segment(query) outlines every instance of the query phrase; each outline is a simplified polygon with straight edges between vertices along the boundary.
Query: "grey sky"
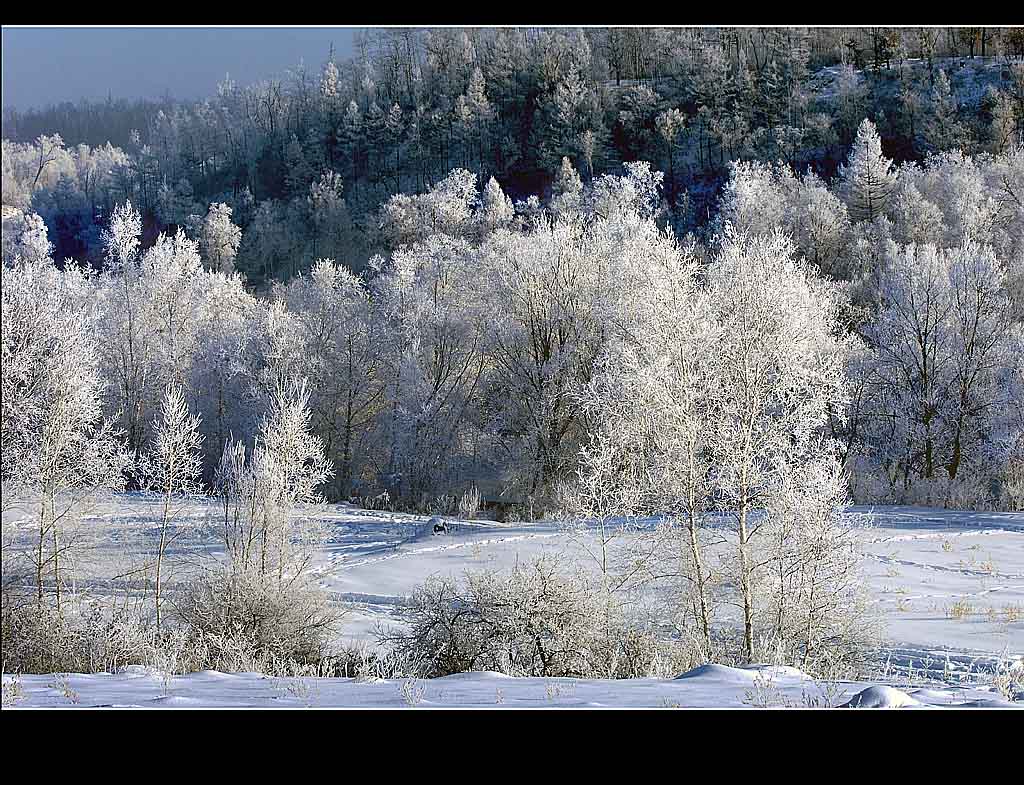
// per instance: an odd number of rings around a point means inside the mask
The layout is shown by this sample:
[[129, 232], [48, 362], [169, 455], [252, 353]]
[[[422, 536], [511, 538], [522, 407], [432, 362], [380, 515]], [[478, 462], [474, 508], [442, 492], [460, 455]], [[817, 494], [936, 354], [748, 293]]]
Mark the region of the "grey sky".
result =
[[210, 96], [227, 72], [238, 84], [248, 84], [270, 76], [281, 75], [302, 60], [312, 69], [318, 69], [328, 56], [332, 41], [339, 59], [351, 54], [354, 28], [6, 28], [2, 29], [2, 106], [23, 109], [84, 98], [158, 98], [167, 93], [182, 100]]

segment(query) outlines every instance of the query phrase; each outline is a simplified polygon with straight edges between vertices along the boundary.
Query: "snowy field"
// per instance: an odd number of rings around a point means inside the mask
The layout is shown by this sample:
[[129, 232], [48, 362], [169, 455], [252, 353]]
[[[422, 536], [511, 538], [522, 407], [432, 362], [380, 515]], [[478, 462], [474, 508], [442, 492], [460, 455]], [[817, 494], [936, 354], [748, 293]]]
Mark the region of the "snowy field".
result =
[[1012, 705], [986, 689], [944, 686], [904, 688], [853, 683], [819, 684], [791, 668], [764, 666], [737, 668], [708, 664], [673, 679], [588, 680], [565, 678], [514, 678], [490, 672], [460, 674], [429, 680], [412, 679], [367, 681], [337, 678], [275, 678], [253, 673], [230, 674], [208, 671], [165, 679], [162, 673], [132, 666], [117, 674], [20, 676], [18, 707], [197, 708], [205, 707], [312, 708], [463, 708], [704, 708], [856, 706], [867, 708], [985, 707], [1009, 709]]
[[[998, 663], [1020, 675], [1024, 643], [1024, 514], [963, 512], [903, 507], [856, 508], [857, 512], [874, 512], [873, 525], [862, 531], [868, 558], [863, 570], [885, 625], [886, 646], [879, 653], [879, 678], [871, 683], [820, 683], [791, 668], [705, 666], [675, 679], [587, 680], [560, 678], [511, 678], [492, 673], [465, 674], [432, 680], [357, 681], [349, 679], [271, 678], [256, 674], [202, 673], [172, 676], [137, 667], [116, 674], [4, 676], [5, 692], [18, 694], [18, 707], [86, 706], [429, 707], [477, 706], [502, 707], [704, 707], [841, 705], [851, 701], [867, 706], [1010, 706], [991, 684]], [[547, 551], [582, 555], [580, 538], [558, 522], [529, 523], [457, 522], [448, 534], [434, 535], [429, 518], [335, 505], [322, 512], [331, 533], [315, 564], [320, 583], [349, 611], [339, 634], [344, 641], [373, 644], [376, 626], [401, 626], [408, 594], [430, 574], [460, 575], [467, 570], [507, 567]], [[152, 500], [129, 494], [93, 511], [88, 522], [95, 544], [81, 564], [81, 588], [96, 592], [143, 558], [135, 543], [148, 542], [155, 549], [158, 536]], [[209, 530], [217, 514], [213, 503], [191, 503], [172, 551], [177, 565], [171, 584], [219, 553]], [[33, 525], [9, 510], [4, 517], [17, 525]]]

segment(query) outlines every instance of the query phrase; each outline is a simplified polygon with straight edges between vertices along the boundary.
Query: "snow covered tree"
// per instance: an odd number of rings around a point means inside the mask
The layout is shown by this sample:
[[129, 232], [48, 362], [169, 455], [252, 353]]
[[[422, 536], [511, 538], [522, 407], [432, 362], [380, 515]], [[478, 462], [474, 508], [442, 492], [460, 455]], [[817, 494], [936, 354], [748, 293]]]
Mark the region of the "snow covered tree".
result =
[[198, 345], [198, 314], [206, 281], [197, 245], [179, 228], [174, 236], [162, 235], [140, 258], [131, 244], [137, 243], [141, 224], [127, 219], [138, 216], [129, 205], [119, 211], [107, 241], [109, 268], [98, 280], [96, 291], [103, 316], [96, 336], [104, 375], [110, 390], [110, 413], [116, 413], [126, 434], [129, 450], [140, 455], [150, 438], [152, 412], [159, 407], [166, 384], [186, 384]]
[[965, 130], [958, 117], [956, 101], [948, 78], [944, 70], [939, 69], [932, 87], [925, 123], [924, 135], [929, 149], [936, 151], [946, 151], [965, 144], [966, 138]]
[[382, 474], [392, 495], [413, 503], [465, 479], [473, 453], [473, 401], [481, 386], [486, 360], [482, 354], [481, 332], [485, 303], [478, 295], [479, 285], [472, 272], [479, 262], [468, 242], [437, 234], [394, 253], [380, 276], [373, 281], [372, 295], [388, 327], [385, 348], [388, 411], [384, 425], [389, 452]]
[[183, 391], [179, 386], [172, 384], [167, 386], [158, 417], [154, 425], [154, 439], [147, 463], [148, 484], [162, 496], [160, 536], [156, 557], [154, 579], [156, 622], [158, 631], [161, 627], [162, 573], [167, 549], [174, 539], [171, 526], [179, 511], [172, 506], [180, 504], [200, 490], [199, 479], [202, 472], [200, 418], [190, 414]]
[[810, 459], [785, 476], [765, 508], [759, 536], [767, 540], [767, 563], [762, 574], [763, 588], [761, 659], [799, 666], [803, 671], [828, 676], [861, 670], [866, 653], [877, 640], [877, 626], [863, 588], [857, 530], [865, 520], [848, 512], [848, 478], [841, 462], [825, 447], [819, 460]]
[[[603, 517], [666, 514], [666, 523], [629, 557], [629, 581], [656, 583], [669, 579], [679, 629], [706, 658], [731, 646], [722, 604], [738, 605], [743, 623], [741, 640], [732, 650], [748, 659], [763, 658], [819, 670], [857, 656], [869, 630], [860, 598], [851, 522], [844, 517], [846, 477], [834, 443], [827, 437], [830, 417], [844, 405], [847, 396], [836, 288], [795, 258], [793, 243], [777, 231], [769, 235], [726, 236], [702, 283], [696, 256], [664, 249], [625, 279], [608, 325], [609, 339], [580, 398], [591, 430], [581, 452], [577, 488], [570, 498], [583, 514], [598, 521], [598, 540], [605, 543]], [[733, 522], [731, 530], [721, 528], [722, 517]]]
[[803, 257], [817, 266], [819, 270], [835, 278], [849, 278], [851, 273], [847, 250], [849, 242], [850, 222], [845, 204], [825, 186], [821, 179], [811, 172], [799, 179], [785, 164], [774, 165], [752, 162], [735, 162], [730, 165], [730, 177], [722, 192], [714, 225], [717, 232], [723, 233], [727, 225], [736, 233], [769, 235], [779, 227], [791, 237]]
[[997, 437], [1009, 398], [1005, 371], [1013, 366], [1010, 356], [1011, 305], [1005, 291], [1003, 269], [990, 248], [968, 241], [957, 248], [944, 249], [931, 245], [891, 246], [878, 285], [879, 312], [876, 320], [866, 325], [863, 331], [872, 355], [867, 391], [859, 413], [866, 460], [874, 465], [895, 498], [949, 504], [961, 493], [963, 503], [977, 503], [992, 491], [986, 485], [1003, 461]]
[[486, 95], [486, 82], [481, 68], [474, 68], [465, 94], [457, 97], [455, 110], [467, 150], [466, 161], [475, 168], [479, 176], [483, 176], [485, 169], [485, 163], [489, 153], [490, 127], [494, 114], [493, 109]]
[[554, 223], [542, 222], [526, 233], [497, 232], [481, 247], [479, 295], [489, 317], [484, 323], [486, 352], [493, 365], [486, 388], [497, 400], [486, 408], [501, 412], [495, 423], [511, 484], [536, 498], [540, 507], [552, 501], [554, 487], [574, 473], [586, 426], [575, 396], [588, 382], [610, 324], [612, 305], [637, 269], [671, 252], [672, 243], [651, 219], [657, 202], [660, 177], [638, 163], [623, 177], [605, 176], [594, 183], [597, 214], [567, 213]]
[[[714, 336], [706, 296], [699, 291], [696, 259], [690, 251], [681, 252], [663, 239], [656, 244], [660, 251], [640, 260], [623, 279], [608, 324], [609, 340], [596, 361], [593, 379], [580, 391], [580, 406], [590, 426], [580, 454], [578, 477], [566, 504], [589, 524], [597, 521], [601, 571], [616, 592], [640, 584], [653, 575], [672, 577], [673, 619], [677, 628], [707, 660], [714, 656], [714, 586], [716, 577], [705, 548], [715, 539], [704, 523], [711, 511], [712, 471], [708, 447], [712, 426], [709, 403], [714, 386], [708, 354], [714, 351]], [[609, 548], [620, 533], [622, 516], [643, 516], [665, 514], [667, 522], [638, 550], [609, 563]]]
[[847, 163], [840, 166], [840, 193], [854, 219], [871, 221], [884, 213], [895, 185], [895, 176], [892, 170], [892, 162], [882, 154], [880, 139], [873, 123], [865, 118], [860, 125]]
[[138, 454], [143, 442], [143, 429], [150, 346], [141, 309], [140, 281], [141, 271], [138, 256], [142, 231], [141, 214], [127, 202], [115, 208], [105, 240], [107, 267], [106, 289], [103, 306], [105, 311], [104, 328], [100, 337], [100, 351], [103, 358], [107, 383], [117, 387], [116, 408], [120, 412], [129, 450]]
[[472, 219], [478, 207], [480, 198], [477, 188], [477, 175], [463, 169], [455, 169], [443, 180], [435, 185], [425, 194], [410, 196], [402, 194], [391, 197], [381, 210], [382, 234], [389, 246], [395, 248], [425, 239], [434, 234], [445, 234], [451, 237], [463, 237], [472, 230]]
[[242, 254], [239, 260], [250, 277], [258, 273], [261, 277], [268, 278], [287, 269], [286, 265], [295, 265], [294, 257], [300, 253], [301, 239], [296, 225], [289, 213], [287, 205], [277, 200], [264, 200], [257, 206], [253, 219], [244, 234], [244, 244], [240, 245]]
[[1004, 93], [995, 88], [990, 88], [985, 97], [984, 101], [989, 107], [988, 113], [990, 117], [987, 130], [988, 144], [988, 149], [995, 154], [1004, 153], [1022, 140], [1018, 128], [1018, 121], [1010, 98]]
[[552, 187], [551, 209], [557, 215], [580, 210], [583, 204], [583, 185], [578, 173], [568, 157], [563, 157], [560, 172]]
[[54, 248], [48, 239], [46, 226], [41, 217], [34, 213], [26, 213], [5, 205], [3, 209], [2, 244], [2, 259], [4, 265], [15, 265], [19, 260], [36, 261], [50, 258]]
[[225, 446], [215, 485], [224, 503], [224, 534], [226, 547], [231, 558], [230, 568], [233, 573], [251, 573], [281, 589], [304, 576], [312, 555], [318, 532], [315, 522], [304, 516], [300, 507], [319, 504], [323, 500], [317, 489], [333, 474], [333, 467], [324, 455], [322, 445], [309, 429], [308, 388], [304, 382], [293, 379], [273, 387], [268, 412], [264, 415], [248, 458], [244, 443], [230, 441]]
[[686, 126], [686, 116], [678, 109], [669, 109], [657, 115], [655, 122], [659, 137], [665, 147], [669, 165], [668, 180], [670, 190], [675, 188], [675, 153], [680, 138]]
[[[317, 489], [333, 475], [333, 464], [324, 456], [322, 444], [310, 431], [309, 394], [306, 382], [292, 382], [273, 391], [270, 410], [260, 429], [253, 453], [253, 470], [262, 494], [266, 528], [262, 531], [260, 564], [262, 573], [266, 571], [270, 550], [276, 546], [277, 580], [280, 587], [288, 570], [290, 580], [305, 571], [312, 556], [308, 537], [314, 530], [303, 526], [303, 519], [293, 520], [301, 505], [316, 505], [324, 499]], [[276, 544], [270, 541], [276, 534]]]
[[312, 240], [312, 256], [319, 258], [347, 258], [351, 253], [351, 236], [353, 225], [343, 193], [343, 184], [341, 176], [332, 171], [324, 174], [310, 186], [308, 200], [310, 215], [314, 229]]
[[323, 530], [310, 513], [322, 500], [316, 488], [329, 479], [332, 469], [317, 438], [309, 430], [308, 392], [304, 383], [292, 380], [275, 388], [249, 454], [243, 442], [229, 441], [225, 446], [213, 485], [223, 512], [221, 531], [229, 561], [191, 581], [175, 604], [175, 616], [210, 649], [210, 655], [225, 668], [267, 669], [283, 661], [303, 665], [320, 664], [337, 614], [308, 570], [315, 548], [322, 542]]
[[384, 325], [372, 303], [365, 282], [332, 260], [326, 259], [317, 262], [308, 275], [301, 275], [282, 290], [282, 297], [295, 318], [299, 336], [302, 371], [310, 383], [311, 427], [323, 442], [325, 453], [337, 468], [334, 496], [345, 500], [352, 495], [354, 486], [369, 478], [364, 474], [369, 456], [376, 454], [372, 438], [385, 405], [385, 360]]
[[239, 277], [208, 276], [196, 317], [195, 336], [195, 349], [186, 386], [193, 391], [193, 406], [201, 418], [204, 453], [204, 478], [209, 481], [227, 443], [232, 438], [246, 440], [255, 434], [260, 410], [253, 392], [254, 358], [256, 352], [260, 311], [260, 303], [245, 290]]
[[708, 271], [708, 290], [718, 333], [713, 364], [716, 390], [711, 406], [714, 423], [710, 446], [715, 478], [716, 506], [736, 523], [736, 551], [733, 569], [743, 616], [744, 651], [749, 660], [757, 656], [756, 632], [764, 630], [759, 609], [759, 582], [764, 579], [764, 553], [770, 529], [759, 510], [770, 509], [782, 487], [812, 462], [827, 461], [829, 452], [822, 435], [831, 412], [843, 410], [846, 393], [837, 319], [838, 303], [834, 289], [794, 260], [792, 243], [780, 233], [767, 237], [729, 237]]
[[511, 200], [506, 196], [495, 178], [491, 177], [488, 181], [483, 191], [479, 213], [481, 235], [484, 236], [497, 229], [510, 226], [515, 216], [515, 211]]
[[156, 211], [157, 219], [165, 226], [175, 225], [185, 227], [190, 216], [200, 212], [201, 207], [194, 198], [192, 185], [187, 178], [182, 177], [173, 187], [164, 181], [157, 192]]
[[103, 379], [100, 375], [92, 335], [97, 320], [86, 273], [77, 266], [58, 271], [48, 259], [2, 269], [2, 394], [3, 492], [5, 507], [16, 502], [29, 506], [37, 523], [36, 542], [31, 553], [38, 605], [42, 606], [47, 583], [53, 586], [57, 612], [61, 614], [67, 567], [79, 542], [78, 518], [102, 491], [123, 488], [124, 453], [109, 422], [102, 418]]
[[242, 230], [231, 222], [232, 209], [224, 203], [212, 203], [203, 222], [198, 239], [202, 255], [209, 269], [226, 273], [232, 272], [242, 237]]

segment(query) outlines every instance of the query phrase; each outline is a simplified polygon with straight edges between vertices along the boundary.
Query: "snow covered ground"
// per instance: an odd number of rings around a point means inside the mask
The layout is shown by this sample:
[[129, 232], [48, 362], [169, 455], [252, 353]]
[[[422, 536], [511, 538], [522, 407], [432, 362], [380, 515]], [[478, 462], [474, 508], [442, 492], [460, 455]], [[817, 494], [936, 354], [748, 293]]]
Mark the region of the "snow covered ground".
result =
[[[854, 508], [874, 514], [872, 526], [862, 531], [867, 553], [866, 579], [885, 622], [886, 647], [878, 653], [882, 677], [875, 683], [822, 684], [788, 668], [706, 666], [673, 680], [645, 679], [614, 681], [544, 678], [514, 679], [491, 673], [465, 674], [435, 680], [357, 681], [346, 679], [282, 679], [253, 674], [203, 673], [170, 677], [136, 667], [117, 674], [4, 676], [5, 692], [16, 697], [16, 706], [505, 706], [769, 706], [841, 705], [861, 694], [860, 705], [1009, 706], [993, 688], [991, 674], [1000, 661], [1021, 673], [1024, 650], [1024, 514], [964, 512], [904, 507]], [[322, 513], [331, 533], [315, 564], [319, 580], [348, 611], [341, 638], [373, 645], [376, 625], [401, 625], [403, 610], [413, 588], [434, 572], [459, 576], [467, 570], [506, 567], [547, 551], [581, 554], [579, 541], [559, 522], [526, 523], [458, 522], [448, 534], [434, 535], [427, 517], [334, 505]], [[129, 571], [141, 555], [130, 555], [139, 541], [155, 545], [158, 536], [150, 499], [127, 494], [91, 512], [96, 546], [82, 562], [81, 589], [110, 591], [108, 578]], [[191, 502], [173, 550], [178, 566], [170, 581], [183, 580], [192, 568], [218, 555], [216, 541], [209, 532], [217, 513], [211, 502]], [[4, 514], [18, 522], [16, 510]]]
[[426, 681], [409, 679], [370, 681], [336, 678], [275, 678], [253, 673], [230, 674], [208, 671], [165, 679], [163, 674], [133, 666], [118, 674], [20, 676], [16, 689], [12, 677], [4, 676], [5, 688], [19, 691], [18, 707], [103, 707], [180, 708], [219, 707], [301, 708], [306, 707], [393, 708], [483, 707], [494, 708], [584, 708], [809, 707], [850, 705], [869, 708], [980, 707], [1001, 708], [1014, 706], [985, 689], [948, 687], [899, 689], [888, 686], [853, 683], [823, 684], [813, 681], [794, 669], [764, 666], [737, 668], [708, 664], [673, 679], [587, 680], [564, 678], [513, 678], [490, 672], [460, 674]]

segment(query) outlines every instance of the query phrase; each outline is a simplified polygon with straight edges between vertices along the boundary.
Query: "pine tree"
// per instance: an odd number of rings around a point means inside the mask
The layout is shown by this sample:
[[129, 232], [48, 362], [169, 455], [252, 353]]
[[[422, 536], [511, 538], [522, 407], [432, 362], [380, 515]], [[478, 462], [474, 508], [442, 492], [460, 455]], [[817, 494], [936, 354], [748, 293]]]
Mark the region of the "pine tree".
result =
[[514, 217], [514, 208], [510, 199], [505, 195], [496, 179], [491, 176], [485, 187], [481, 199], [481, 208], [479, 212], [482, 232], [486, 234], [501, 226], [507, 226]]
[[582, 206], [583, 188], [581, 178], [568, 157], [563, 157], [558, 177], [552, 187], [552, 196], [551, 207], [557, 213], [565, 213], [577, 210]]
[[896, 183], [892, 161], [883, 155], [879, 136], [873, 123], [865, 118], [858, 128], [857, 136], [847, 163], [840, 167], [840, 193], [854, 219], [873, 220], [884, 212]]
[[965, 139], [965, 130], [957, 115], [957, 106], [948, 77], [941, 68], [937, 73], [931, 95], [925, 126], [925, 137], [929, 148], [938, 151], [948, 150], [963, 144]]
[[1000, 154], [1012, 147], [1018, 138], [1016, 119], [1012, 104], [1008, 97], [1000, 91], [993, 90], [991, 100], [991, 118], [988, 128], [988, 132], [990, 148], [993, 153]]

